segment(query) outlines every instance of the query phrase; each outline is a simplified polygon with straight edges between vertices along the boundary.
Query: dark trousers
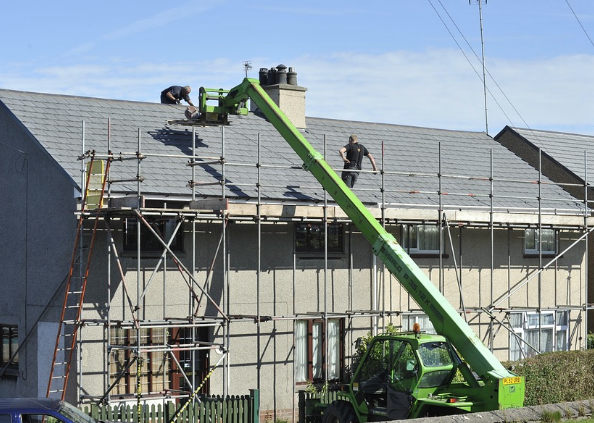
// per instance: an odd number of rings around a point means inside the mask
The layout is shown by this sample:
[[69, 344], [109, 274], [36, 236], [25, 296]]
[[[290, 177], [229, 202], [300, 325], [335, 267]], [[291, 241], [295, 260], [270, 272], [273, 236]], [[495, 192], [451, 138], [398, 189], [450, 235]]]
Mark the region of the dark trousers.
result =
[[342, 179], [349, 188], [353, 188], [358, 177], [358, 172], [342, 172]]

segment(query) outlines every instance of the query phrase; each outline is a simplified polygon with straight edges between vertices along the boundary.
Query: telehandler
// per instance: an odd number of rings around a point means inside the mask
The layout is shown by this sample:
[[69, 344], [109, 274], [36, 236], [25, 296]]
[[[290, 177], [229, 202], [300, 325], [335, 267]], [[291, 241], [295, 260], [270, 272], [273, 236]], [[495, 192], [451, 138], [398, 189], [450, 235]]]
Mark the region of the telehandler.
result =
[[[523, 378], [505, 369], [453, 307], [392, 236], [388, 233], [355, 195], [277, 106], [255, 79], [245, 78], [241, 84], [227, 91], [201, 88], [200, 114], [204, 123], [211, 117], [221, 123], [228, 124], [228, 114], [247, 114], [246, 103], [250, 98], [303, 161], [303, 168], [312, 173], [323, 187], [328, 192], [370, 243], [374, 252], [430, 318], [438, 335], [424, 333], [418, 328], [412, 332], [390, 335], [379, 335], [372, 340], [347, 386], [339, 394], [339, 399], [329, 404], [318, 403], [315, 409], [325, 423], [369, 422], [523, 407], [525, 386]], [[209, 106], [206, 100], [217, 100], [216, 106]]]

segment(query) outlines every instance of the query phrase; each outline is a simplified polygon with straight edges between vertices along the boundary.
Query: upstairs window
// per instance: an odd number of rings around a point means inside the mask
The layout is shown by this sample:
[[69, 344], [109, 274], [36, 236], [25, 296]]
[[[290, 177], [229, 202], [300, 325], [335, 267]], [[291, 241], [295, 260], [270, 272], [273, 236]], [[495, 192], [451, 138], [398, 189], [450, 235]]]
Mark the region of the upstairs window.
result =
[[440, 252], [439, 244], [440, 230], [439, 226], [433, 225], [420, 224], [418, 225], [403, 225], [402, 245], [409, 254], [439, 254]]
[[540, 235], [540, 242], [541, 250], [543, 255], [555, 255], [556, 251], [556, 232], [552, 229], [525, 229], [524, 255], [539, 255], [539, 233]]
[[[179, 222], [174, 219], [148, 219], [148, 220], [152, 228], [164, 243], [168, 244], [172, 236], [175, 236], [169, 246], [173, 252], [184, 252], [183, 231], [181, 226], [174, 235], [174, 232]], [[160, 255], [165, 249], [161, 242], [145, 224], [141, 222], [141, 232], [140, 237], [141, 249], [141, 253], [149, 253], [146, 255], [153, 256]], [[132, 253], [137, 252], [137, 226], [137, 220], [133, 218], [125, 220], [124, 235], [124, 251]]]
[[328, 243], [327, 251], [330, 253], [344, 253], [344, 225], [341, 223], [331, 223], [327, 225], [323, 223], [297, 223], [295, 226], [295, 245], [297, 253], [313, 253], [324, 254], [325, 248], [324, 249], [325, 234], [326, 226], [328, 229], [327, 239]]

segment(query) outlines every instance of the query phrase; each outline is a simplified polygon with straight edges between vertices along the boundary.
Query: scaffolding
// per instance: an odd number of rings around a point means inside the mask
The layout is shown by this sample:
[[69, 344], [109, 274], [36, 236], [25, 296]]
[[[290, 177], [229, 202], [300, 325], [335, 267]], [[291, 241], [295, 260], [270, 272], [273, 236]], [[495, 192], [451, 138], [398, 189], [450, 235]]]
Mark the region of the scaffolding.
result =
[[[201, 351], [214, 351], [224, 356], [231, 345], [231, 326], [240, 322], [256, 324], [255, 332], [259, 335], [263, 324], [283, 320], [329, 319], [339, 317], [347, 319], [349, 328], [353, 319], [362, 318], [370, 319], [375, 334], [403, 312], [386, 304], [386, 285], [393, 280], [372, 257], [373, 298], [370, 310], [354, 310], [352, 297], [352, 251], [349, 251], [349, 309], [336, 312], [328, 305], [328, 230], [324, 231], [323, 298], [321, 309], [300, 314], [295, 303], [297, 288], [296, 264], [297, 254], [293, 253], [293, 302], [291, 315], [264, 315], [261, 310], [262, 234], [263, 226], [270, 223], [319, 222], [327, 226], [331, 222], [345, 223], [349, 228], [349, 237], [353, 237], [354, 229], [348, 220], [324, 194], [322, 204], [307, 206], [315, 211], [309, 216], [284, 216], [280, 213], [268, 213], [270, 201], [263, 201], [262, 196], [268, 186], [279, 187], [272, 181], [263, 180], [262, 169], [295, 169], [300, 166], [263, 163], [261, 156], [261, 139], [258, 133], [256, 164], [235, 163], [225, 160], [225, 128], [221, 127], [221, 157], [210, 157], [197, 154], [196, 133], [198, 126], [192, 128], [192, 154], [168, 155], [143, 153], [142, 133], [139, 127], [137, 151], [114, 153], [109, 134], [105, 153], [86, 149], [83, 130], [81, 162], [81, 186], [86, 186], [85, 162], [102, 160], [110, 164], [112, 169], [121, 162], [136, 161], [136, 178], [123, 180], [111, 179], [108, 171], [105, 206], [90, 210], [83, 208], [76, 213], [83, 219], [96, 219], [103, 222], [106, 236], [107, 298], [112, 299], [112, 268], [117, 269], [128, 309], [128, 319], [114, 319], [110, 311], [112, 304], [108, 303], [105, 319], [81, 319], [81, 330], [88, 326], [104, 326], [107, 337], [107, 352], [104, 385], [109, 388], [100, 396], [86, 394], [82, 386], [85, 371], [81, 361], [78, 366], [79, 389], [77, 396], [81, 402], [109, 403], [112, 398], [111, 392], [121, 376], [137, 365], [137, 404], [148, 394], [141, 389], [140, 378], [143, 353], [160, 352], [176, 361], [175, 352], [186, 351], [193, 356]], [[509, 298], [534, 278], [538, 280], [538, 306], [532, 309], [540, 314], [545, 310], [574, 309], [579, 313], [572, 337], [587, 329], [587, 312], [593, 308], [588, 302], [588, 236], [594, 229], [590, 222], [587, 182], [583, 184], [582, 217], [577, 222], [575, 211], [567, 210], [567, 223], [544, 223], [542, 217], [552, 211], [542, 208], [542, 201], [568, 201], [544, 198], [542, 189], [548, 185], [565, 186], [543, 180], [542, 170], [539, 165], [537, 181], [498, 177], [494, 175], [493, 154], [491, 150], [489, 175], [467, 176], [442, 173], [441, 143], [439, 147], [439, 168], [436, 173], [416, 173], [388, 170], [381, 155], [381, 186], [375, 188], [382, 193], [377, 216], [383, 226], [433, 222], [439, 226], [439, 246], [448, 245], [452, 252], [457, 284], [456, 289], [460, 290], [460, 312], [471, 322], [484, 316], [490, 321], [489, 330], [483, 334], [484, 342], [492, 348], [495, 335], [502, 329], [514, 333], [507, 316], [518, 308], [510, 307]], [[540, 246], [543, 228], [579, 232], [579, 236], [571, 245], [546, 262], [540, 247], [538, 255], [538, 270], [525, 279], [514, 283], [510, 281], [506, 295], [496, 297], [493, 290], [495, 229], [521, 229], [538, 228]], [[229, 296], [230, 278], [226, 252], [229, 246], [228, 225], [230, 221], [249, 222], [257, 227], [256, 308], [252, 314], [233, 315]], [[461, 244], [462, 228], [489, 229], [491, 289], [487, 306], [464, 304], [462, 297], [462, 262], [457, 262], [452, 231], [458, 229]], [[192, 190], [187, 202], [189, 207], [147, 207], [142, 190], [142, 181], [147, 177], [142, 173], [144, 160], [159, 160], [166, 157], [190, 168], [190, 180], [182, 182]], [[541, 296], [541, 276], [543, 271], [555, 265], [563, 254], [581, 245], [584, 249], [586, 281], [581, 305], [543, 304]], [[187, 285], [190, 304], [187, 318], [170, 318], [164, 312], [161, 319], [144, 320], [141, 315], [142, 303], [157, 274], [168, 277], [165, 264], [170, 259]], [[390, 175], [417, 178], [437, 178], [438, 189], [434, 191], [414, 191], [437, 197], [437, 206], [420, 207], [419, 217], [399, 216], [386, 201], [386, 194], [409, 191], [388, 187], [385, 178]], [[495, 205], [495, 186], [501, 182], [538, 185], [536, 222], [497, 221], [495, 215], [502, 212]], [[115, 240], [113, 221], [133, 221], [136, 228], [136, 288], [130, 290], [121, 263], [121, 253]], [[235, 202], [226, 195], [226, 169], [233, 166], [255, 166], [257, 198], [251, 203]], [[198, 222], [220, 226], [219, 243], [214, 248], [212, 262], [204, 281], [199, 281], [196, 272]], [[149, 346], [141, 344], [142, 329], [158, 328], [167, 329], [174, 327], [191, 328], [192, 338], [173, 345], [166, 343]], [[470, 220], [462, 213], [450, 213], [453, 208], [441, 202], [445, 195], [452, 197], [473, 196], [486, 198], [490, 205], [482, 211], [481, 219]], [[443, 192], [442, 182], [446, 180], [464, 180], [481, 181], [489, 186], [488, 193]], [[141, 238], [144, 229], [153, 237], [162, 249], [151, 271], [142, 263]], [[171, 246], [176, 235], [185, 224], [189, 229], [191, 240], [191, 265], [187, 267]], [[222, 297], [217, 300], [209, 296], [208, 285], [216, 260], [221, 260], [224, 271]], [[110, 366], [112, 352], [125, 350], [132, 352], [120, 375], [112, 382]], [[151, 227], [150, 219], [156, 217], [176, 221], [168, 239]], [[136, 345], [122, 344], [112, 337], [112, 327], [136, 331]], [[206, 165], [219, 167], [220, 180], [198, 181], [196, 169]], [[198, 328], [220, 328], [219, 344], [195, 338], [195, 334]], [[199, 199], [196, 190], [205, 185], [221, 185], [220, 198]], [[121, 199], [115, 186], [122, 182], [136, 182], [136, 195]], [[182, 376], [192, 391], [205, 383], [193, 369], [189, 376], [182, 370]], [[230, 362], [223, 359], [223, 395], [227, 395], [231, 384]], [[443, 253], [439, 255], [438, 287], [442, 293], [446, 290]], [[160, 391], [162, 398], [188, 398], [187, 394]], [[423, 312], [409, 300], [408, 312]], [[534, 199], [534, 197], [515, 197], [502, 195], [498, 198]], [[564, 211], [558, 208], [553, 214], [563, 218]], [[326, 157], [326, 140], [324, 135], [322, 156]], [[86, 342], [81, 335], [78, 340], [80, 348]], [[209, 315], [202, 313], [206, 309], [213, 310]], [[136, 292], [136, 299], [129, 295], [130, 291]], [[258, 337], [257, 352], [262, 348]], [[496, 313], [503, 313], [505, 318], [499, 318]], [[528, 345], [537, 352], [538, 347]]]

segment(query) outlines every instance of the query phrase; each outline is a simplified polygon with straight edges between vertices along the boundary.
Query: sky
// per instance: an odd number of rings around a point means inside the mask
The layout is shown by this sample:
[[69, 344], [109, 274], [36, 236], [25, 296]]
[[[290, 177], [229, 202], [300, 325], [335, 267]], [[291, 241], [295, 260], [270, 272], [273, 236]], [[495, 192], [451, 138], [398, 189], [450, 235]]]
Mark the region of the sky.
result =
[[259, 70], [283, 64], [297, 72], [297, 84], [306, 88], [306, 116], [468, 131], [482, 131], [494, 136], [506, 126], [594, 135], [594, 0], [480, 0], [423, 0], [311, 1], [169, 0], [121, 1], [41, 0], [20, 1], [0, 0], [3, 18], [0, 27], [0, 88], [5, 89], [158, 103], [161, 90], [172, 85], [191, 85], [194, 100], [200, 87], [229, 89], [241, 83], [245, 76], [258, 79]]

